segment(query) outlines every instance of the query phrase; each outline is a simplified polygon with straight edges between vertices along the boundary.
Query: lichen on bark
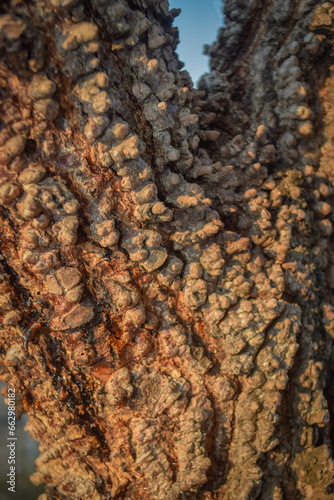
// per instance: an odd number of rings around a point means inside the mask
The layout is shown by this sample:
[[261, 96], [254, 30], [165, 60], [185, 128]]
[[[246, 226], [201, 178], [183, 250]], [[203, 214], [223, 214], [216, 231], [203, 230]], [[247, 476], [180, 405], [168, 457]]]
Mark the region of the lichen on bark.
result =
[[334, 499], [333, 475], [334, 361], [332, 354], [334, 331], [333, 183], [332, 120], [334, 106], [332, 46], [334, 3], [309, 0], [225, 0], [225, 25], [208, 51], [211, 67], [196, 89], [177, 58], [178, 31], [173, 25], [178, 9], [169, 10], [168, 0], [32, 0], [11, 0], [0, 5], [0, 118], [1, 290], [0, 375], [18, 394], [19, 413], [29, 413], [28, 432], [41, 444], [32, 483], [46, 485], [40, 500], [102, 498], [159, 500]]

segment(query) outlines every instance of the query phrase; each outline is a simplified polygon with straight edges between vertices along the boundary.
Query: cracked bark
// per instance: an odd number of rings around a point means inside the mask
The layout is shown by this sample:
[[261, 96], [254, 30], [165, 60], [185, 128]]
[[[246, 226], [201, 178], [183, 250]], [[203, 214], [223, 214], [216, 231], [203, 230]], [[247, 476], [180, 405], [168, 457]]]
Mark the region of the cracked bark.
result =
[[10, 1], [0, 5], [0, 56], [1, 128], [0, 132], [1, 274], [1, 379], [17, 390], [19, 413], [29, 413], [28, 431], [41, 445], [32, 482], [47, 484], [40, 500], [102, 498], [162, 500], [318, 499], [333, 498], [334, 338], [333, 180], [334, 164], [333, 142], [334, 87], [332, 46], [334, 3], [308, 0], [225, 0], [225, 24], [212, 47], [206, 47], [212, 66], [196, 90], [174, 54], [179, 35], [172, 23], [179, 11], [169, 9], [167, 0], [92, 0]]

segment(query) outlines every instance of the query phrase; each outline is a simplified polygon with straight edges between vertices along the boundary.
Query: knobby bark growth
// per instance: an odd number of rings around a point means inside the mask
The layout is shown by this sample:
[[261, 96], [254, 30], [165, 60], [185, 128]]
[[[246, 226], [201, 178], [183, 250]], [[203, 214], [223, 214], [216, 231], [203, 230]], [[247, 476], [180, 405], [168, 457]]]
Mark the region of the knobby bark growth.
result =
[[207, 48], [212, 71], [202, 78], [197, 91], [175, 55], [179, 32], [172, 24], [179, 11], [169, 9], [168, 0], [6, 0], [0, 5], [1, 179], [1, 378], [19, 393], [18, 409], [29, 414], [28, 432], [41, 443], [33, 484], [47, 483], [42, 499], [212, 500], [334, 498], [333, 476], [334, 360], [332, 353], [334, 330], [333, 182], [334, 178], [334, 87], [332, 41], [334, 30], [334, 3], [310, 0], [226, 0], [225, 23], [213, 45]]

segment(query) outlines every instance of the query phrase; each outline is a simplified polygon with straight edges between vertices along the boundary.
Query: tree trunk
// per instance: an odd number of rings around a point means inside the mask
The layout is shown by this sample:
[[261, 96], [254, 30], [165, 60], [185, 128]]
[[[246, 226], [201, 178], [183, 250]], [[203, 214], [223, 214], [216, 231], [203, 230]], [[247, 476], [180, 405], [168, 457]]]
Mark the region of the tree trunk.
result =
[[211, 72], [203, 77], [197, 91], [175, 55], [179, 32], [171, 25], [179, 10], [168, 10], [168, 0], [7, 0], [0, 5], [1, 167], [1, 377], [16, 393], [17, 414], [29, 413], [28, 432], [41, 443], [33, 484], [47, 483], [43, 499], [243, 500], [334, 499], [332, 450], [334, 407], [334, 257], [332, 249], [334, 158], [334, 69], [331, 43], [334, 32], [334, 3], [309, 0], [225, 0], [225, 25], [214, 44], [206, 49], [211, 61]]

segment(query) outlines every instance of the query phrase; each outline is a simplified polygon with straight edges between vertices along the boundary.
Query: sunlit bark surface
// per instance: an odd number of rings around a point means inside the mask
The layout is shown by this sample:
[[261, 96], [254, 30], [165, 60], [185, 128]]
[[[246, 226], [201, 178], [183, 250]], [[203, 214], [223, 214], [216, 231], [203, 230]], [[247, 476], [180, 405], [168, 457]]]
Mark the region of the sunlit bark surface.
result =
[[0, 376], [17, 394], [18, 413], [29, 413], [28, 432], [41, 444], [32, 483], [45, 483], [45, 492], [38, 500], [69, 499], [178, 500], [318, 500], [334, 498], [332, 450], [334, 407], [334, 256], [333, 252], [334, 104], [332, 41], [334, 30], [334, 3], [308, 0], [225, 0], [225, 24], [212, 47], [206, 47], [212, 71], [203, 77], [197, 91], [175, 55], [179, 32], [172, 22], [180, 11], [169, 8], [168, 0], [13, 0], [0, 3], [0, 146], [1, 287]]

